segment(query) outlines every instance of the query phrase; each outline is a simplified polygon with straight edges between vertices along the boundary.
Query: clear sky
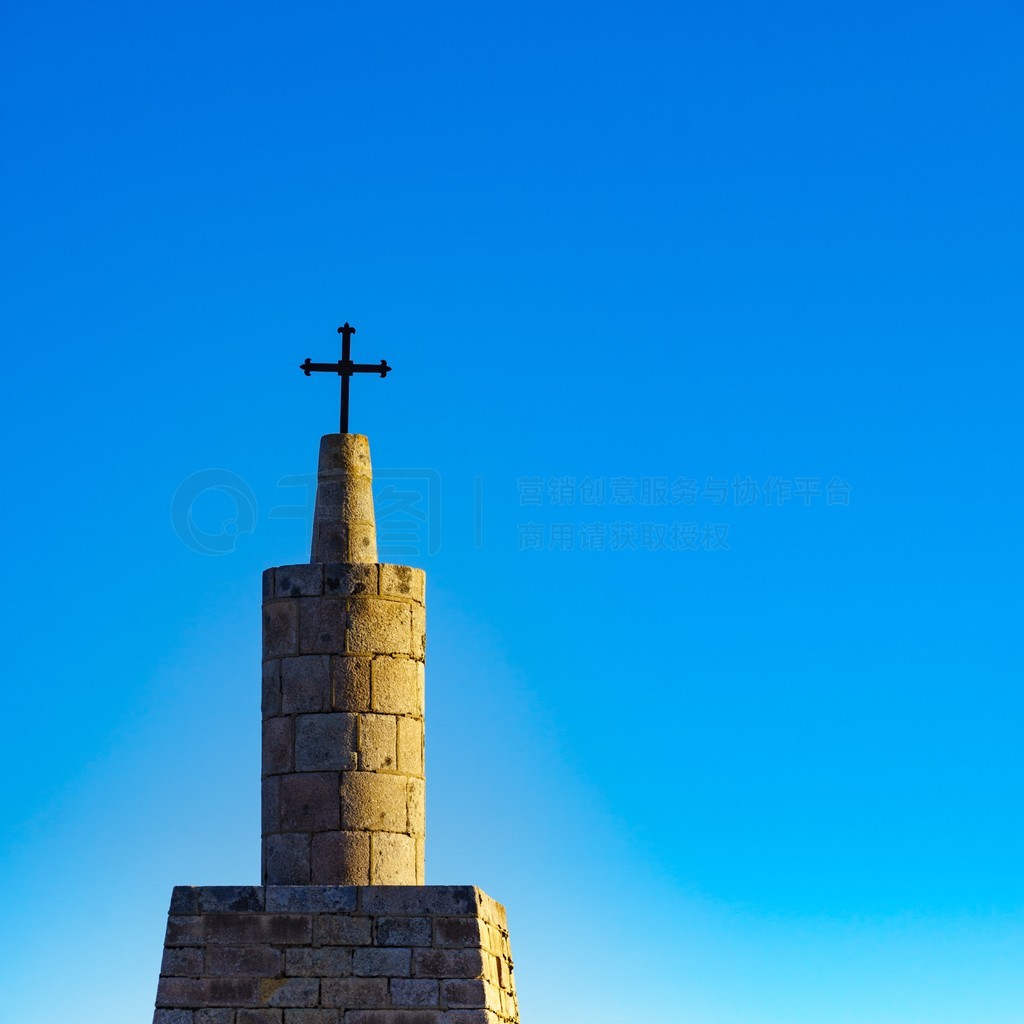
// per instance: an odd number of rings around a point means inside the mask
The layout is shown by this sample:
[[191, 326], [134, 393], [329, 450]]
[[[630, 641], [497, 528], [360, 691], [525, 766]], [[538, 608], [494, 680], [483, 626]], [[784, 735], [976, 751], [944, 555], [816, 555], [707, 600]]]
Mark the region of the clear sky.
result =
[[2, 1017], [23, 1024], [148, 1021], [172, 885], [256, 883], [259, 869], [259, 572], [307, 557], [305, 483], [338, 410], [335, 381], [301, 376], [298, 362], [336, 358], [338, 323], [353, 321], [357, 359], [390, 361], [394, 374], [354, 382], [352, 424], [373, 443], [384, 557], [428, 570], [428, 882], [477, 883], [508, 906], [524, 1024], [1018, 1024], [1024, 1017], [1020, 426], [1024, 16], [1018, 3], [234, 3], [10, 2], [4, 13], [5, 524], [5, 715], [0, 862]]

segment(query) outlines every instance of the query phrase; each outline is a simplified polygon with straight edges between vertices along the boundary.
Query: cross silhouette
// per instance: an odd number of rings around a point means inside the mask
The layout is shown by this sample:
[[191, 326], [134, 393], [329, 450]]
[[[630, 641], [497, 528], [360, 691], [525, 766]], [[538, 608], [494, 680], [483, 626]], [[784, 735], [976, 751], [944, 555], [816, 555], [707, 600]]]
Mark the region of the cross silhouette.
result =
[[313, 363], [309, 357], [300, 366], [306, 376], [310, 376], [312, 372], [326, 372], [337, 373], [341, 378], [341, 394], [340, 433], [349, 433], [349, 388], [351, 376], [356, 373], [378, 373], [383, 379], [392, 369], [383, 358], [379, 364], [357, 364], [350, 359], [350, 340], [356, 329], [347, 323], [337, 329], [342, 336], [342, 344], [341, 359], [335, 363]]

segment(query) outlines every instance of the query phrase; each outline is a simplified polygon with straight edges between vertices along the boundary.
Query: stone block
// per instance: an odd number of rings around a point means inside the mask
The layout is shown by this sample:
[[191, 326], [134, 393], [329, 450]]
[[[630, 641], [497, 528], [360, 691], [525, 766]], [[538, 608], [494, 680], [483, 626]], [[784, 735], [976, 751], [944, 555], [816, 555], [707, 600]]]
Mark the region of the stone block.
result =
[[297, 716], [295, 724], [295, 770], [301, 772], [338, 771], [352, 767], [353, 755], [356, 750], [356, 715], [332, 712]]
[[206, 914], [204, 918], [206, 940], [209, 945], [235, 946], [261, 944], [280, 945], [292, 945], [309, 944], [312, 938], [312, 916], [307, 914], [265, 913], [260, 914], [248, 913]]
[[417, 977], [427, 977], [443, 979], [472, 979], [483, 978], [485, 969], [484, 960], [486, 955], [481, 949], [414, 949], [413, 954], [413, 975]]
[[406, 780], [405, 776], [377, 774], [368, 772], [346, 772], [342, 779], [341, 793], [342, 825], [347, 829], [377, 831], [404, 832], [407, 826], [407, 807]]
[[453, 886], [425, 886], [407, 885], [403, 886], [366, 886], [359, 891], [359, 908], [362, 913], [389, 915], [475, 915], [481, 893], [476, 887], [467, 885]]
[[361, 947], [353, 951], [353, 972], [355, 976], [392, 978], [399, 977], [409, 977], [411, 968], [411, 949], [404, 947], [383, 948], [375, 947]]
[[352, 975], [352, 949], [344, 945], [324, 948], [293, 947], [286, 950], [286, 964], [285, 973], [289, 976], [346, 977]]
[[262, 770], [264, 775], [286, 773], [294, 770], [294, 750], [293, 719], [288, 716], [264, 718], [263, 725], [262, 756]]
[[286, 1009], [284, 1013], [284, 1024], [339, 1024], [340, 1018], [339, 1011], [332, 1009]]
[[299, 627], [298, 608], [294, 600], [272, 601], [263, 606], [263, 655], [266, 660], [299, 653], [298, 645]]
[[179, 1009], [175, 1010], [161, 1009], [157, 1009], [154, 1013], [153, 1020], [153, 1024], [194, 1024], [193, 1015], [192, 1011]]
[[281, 659], [272, 659], [263, 662], [262, 669], [262, 693], [261, 708], [263, 715], [270, 716], [280, 714], [281, 710]]
[[262, 574], [262, 600], [265, 602], [274, 598], [275, 587], [275, 568], [267, 568]]
[[265, 882], [276, 885], [307, 885], [311, 880], [310, 835], [303, 833], [268, 834], [264, 839], [265, 871]]
[[404, 917], [379, 917], [376, 922], [376, 944], [383, 947], [390, 946], [432, 946], [432, 919], [428, 917]]
[[280, 823], [282, 831], [293, 832], [337, 829], [340, 823], [338, 794], [339, 788], [338, 774], [332, 773], [315, 773], [310, 772], [280, 776]]
[[270, 833], [280, 831], [280, 776], [269, 776], [262, 779], [261, 784], [261, 796], [262, 830], [264, 836]]
[[409, 777], [407, 783], [408, 829], [411, 834], [422, 836], [425, 832], [425, 781], [421, 778]]
[[297, 598], [299, 609], [299, 646], [303, 654], [318, 653], [331, 654], [345, 651], [344, 641], [348, 619], [345, 607], [346, 603], [345, 599], [326, 597], [314, 598]]
[[264, 978], [259, 985], [260, 1000], [266, 1005], [272, 1007], [314, 1007], [319, 1004], [320, 982], [318, 978], [308, 978], [292, 977], [290, 978]]
[[188, 946], [201, 945], [203, 941], [203, 919], [197, 915], [191, 916], [169, 915], [165, 941], [165, 946]]
[[[228, 1008], [203, 1008], [194, 1011], [194, 1024], [235, 1024], [235, 1010]], [[239, 1020], [245, 1020], [241, 1015], [250, 1012], [260, 1012], [258, 1011], [244, 1011], [240, 1011]]]
[[375, 563], [377, 559], [376, 528], [372, 523], [350, 523], [348, 531], [348, 540], [349, 560], [353, 562], [368, 563]]
[[271, 885], [266, 888], [266, 911], [306, 912], [313, 913], [354, 911], [356, 907], [356, 889], [352, 886], [313, 884], [315, 885]]
[[447, 1011], [444, 1015], [442, 1024], [502, 1024], [501, 1018], [492, 1011], [481, 1009], [459, 1009]]
[[346, 1012], [345, 1019], [346, 1024], [445, 1024], [446, 1013], [436, 1009], [386, 1009], [384, 1010], [357, 1010]]
[[338, 711], [358, 712], [371, 710], [371, 663], [369, 658], [339, 655], [331, 658], [331, 706]]
[[412, 836], [387, 832], [374, 832], [371, 836], [370, 852], [371, 856], [370, 871], [371, 885], [398, 885], [414, 883], [416, 876], [416, 843]]
[[421, 604], [424, 602], [425, 583], [425, 572], [421, 569], [398, 565], [382, 564], [378, 567], [380, 571], [379, 588], [380, 594], [408, 598]]
[[422, 605], [412, 604], [411, 609], [411, 652], [414, 657], [421, 660], [425, 657], [426, 631], [425, 609]]
[[500, 1011], [501, 1005], [497, 990], [490, 986], [483, 980], [477, 979], [472, 980], [450, 979], [441, 982], [441, 999], [449, 1008], [484, 1008]]
[[173, 977], [184, 977], [197, 976], [203, 973], [203, 952], [201, 947], [165, 947], [160, 970], [161, 975]]
[[349, 599], [349, 609], [344, 651], [351, 654], [378, 654], [409, 655], [411, 650], [411, 628], [410, 605], [404, 602], [382, 598], [366, 597]]
[[[383, 1006], [387, 1004], [388, 994], [388, 978], [352, 977], [354, 978], [324, 978], [321, 984], [321, 1006], [343, 1009]], [[351, 1016], [346, 1015], [346, 1024]]]
[[390, 992], [392, 1004], [399, 1007], [436, 1007], [439, 1003], [439, 981], [432, 979], [403, 979], [395, 978], [390, 981]]
[[239, 1007], [259, 1005], [257, 978], [161, 978], [158, 984], [157, 997], [157, 1006], [161, 1008], [186, 1007], [232, 1006]]
[[260, 911], [264, 909], [264, 891], [262, 886], [203, 886], [198, 891], [200, 913]]
[[315, 939], [319, 946], [369, 946], [372, 941], [372, 918], [365, 916], [354, 916], [346, 914], [320, 914], [316, 920]]
[[482, 928], [485, 927], [477, 917], [470, 917], [436, 917], [433, 921], [433, 945], [440, 947], [468, 948], [484, 946]]
[[194, 886], [175, 886], [172, 891], [169, 913], [177, 915], [198, 913], [198, 888]]
[[358, 735], [359, 769], [363, 771], [397, 771], [396, 719], [393, 715], [363, 714], [358, 716]]
[[344, 597], [363, 595], [376, 595], [378, 591], [378, 566], [374, 563], [334, 563], [324, 565], [324, 593]]
[[329, 707], [331, 696], [330, 659], [323, 655], [306, 655], [283, 659], [281, 663], [282, 712], [286, 714], [309, 712], [319, 712]]
[[364, 832], [337, 831], [315, 835], [312, 842], [311, 880], [315, 884], [369, 885], [369, 866], [370, 862], [369, 835]]
[[282, 1024], [282, 1015], [284, 1011], [275, 1009], [259, 1008], [261, 1009], [243, 1009], [239, 1011], [237, 1024]]
[[323, 592], [323, 570], [321, 565], [316, 563], [307, 563], [298, 565], [282, 566], [276, 569], [275, 586], [275, 596], [279, 598], [307, 596], [320, 596]]
[[206, 951], [204, 973], [208, 976], [239, 977], [278, 975], [283, 969], [283, 956], [279, 949], [261, 945], [238, 946], [209, 946]]
[[374, 711], [385, 713], [423, 717], [423, 706], [420, 698], [418, 672], [419, 663], [409, 658], [381, 656], [374, 659], [371, 665], [371, 704]]
[[397, 769], [404, 774], [422, 776], [424, 772], [424, 728], [422, 719], [399, 717], [396, 722], [397, 732]]

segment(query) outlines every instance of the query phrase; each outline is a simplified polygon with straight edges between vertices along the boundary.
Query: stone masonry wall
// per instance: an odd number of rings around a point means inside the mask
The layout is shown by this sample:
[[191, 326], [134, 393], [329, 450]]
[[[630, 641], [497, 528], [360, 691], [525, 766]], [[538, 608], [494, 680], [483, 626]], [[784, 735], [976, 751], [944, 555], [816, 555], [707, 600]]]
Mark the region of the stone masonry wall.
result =
[[263, 880], [265, 884], [398, 885], [424, 883], [424, 658], [425, 636], [424, 572], [410, 567], [371, 563], [312, 564], [277, 567], [264, 572], [263, 631]]
[[473, 886], [241, 886], [233, 887], [175, 887], [172, 897], [153, 1024], [515, 1024], [519, 1021], [504, 908]]

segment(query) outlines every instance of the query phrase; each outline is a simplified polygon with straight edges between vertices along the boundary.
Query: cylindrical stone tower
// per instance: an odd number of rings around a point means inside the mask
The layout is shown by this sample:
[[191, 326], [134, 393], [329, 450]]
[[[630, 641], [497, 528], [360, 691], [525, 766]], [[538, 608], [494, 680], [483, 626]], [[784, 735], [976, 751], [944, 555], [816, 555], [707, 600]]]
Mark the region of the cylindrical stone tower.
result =
[[378, 563], [368, 438], [355, 434], [332, 434], [321, 440], [311, 563], [267, 569], [263, 587], [263, 813], [262, 875], [264, 884], [405, 885], [424, 884], [424, 573], [420, 569]]

